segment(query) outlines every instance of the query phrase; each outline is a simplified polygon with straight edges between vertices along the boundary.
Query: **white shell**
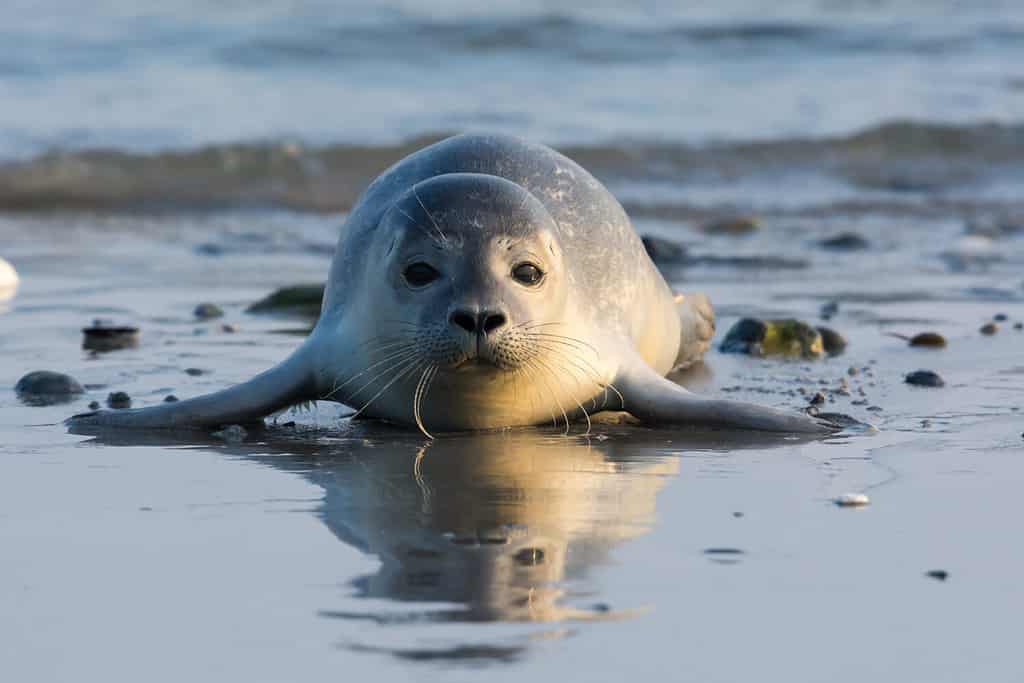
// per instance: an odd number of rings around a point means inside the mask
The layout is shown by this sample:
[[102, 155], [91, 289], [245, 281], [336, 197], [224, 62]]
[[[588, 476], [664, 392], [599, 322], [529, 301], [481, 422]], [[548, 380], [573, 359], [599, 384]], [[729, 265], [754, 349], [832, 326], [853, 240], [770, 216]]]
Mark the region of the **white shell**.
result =
[[0, 257], [0, 301], [4, 301], [13, 298], [19, 282], [19, 277], [13, 266], [8, 262]]
[[835, 498], [833, 502], [838, 506], [843, 507], [862, 507], [870, 504], [870, 500], [866, 494], [860, 493], [846, 493]]

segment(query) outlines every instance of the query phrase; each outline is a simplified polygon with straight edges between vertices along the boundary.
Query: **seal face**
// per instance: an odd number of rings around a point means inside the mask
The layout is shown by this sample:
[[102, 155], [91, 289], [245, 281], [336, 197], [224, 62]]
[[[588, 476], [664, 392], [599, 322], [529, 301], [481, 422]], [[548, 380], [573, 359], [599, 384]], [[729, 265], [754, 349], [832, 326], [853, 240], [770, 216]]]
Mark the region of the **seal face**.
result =
[[418, 426], [423, 432], [493, 428], [554, 422], [566, 425], [600, 410], [626, 410], [643, 421], [802, 432], [826, 432], [830, 426], [803, 414], [695, 396], [663, 377], [674, 368], [697, 361], [709, 346], [714, 317], [704, 296], [675, 297], [653, 264], [621, 206], [597, 180], [571, 160], [546, 147], [503, 136], [462, 135], [444, 140], [398, 162], [372, 183], [354, 207], [342, 229], [325, 292], [320, 321], [306, 342], [285, 362], [245, 383], [205, 397], [143, 409], [85, 414], [70, 419], [72, 426], [109, 425], [152, 427], [209, 426], [254, 420], [303, 400], [332, 400], [354, 407], [359, 414]]

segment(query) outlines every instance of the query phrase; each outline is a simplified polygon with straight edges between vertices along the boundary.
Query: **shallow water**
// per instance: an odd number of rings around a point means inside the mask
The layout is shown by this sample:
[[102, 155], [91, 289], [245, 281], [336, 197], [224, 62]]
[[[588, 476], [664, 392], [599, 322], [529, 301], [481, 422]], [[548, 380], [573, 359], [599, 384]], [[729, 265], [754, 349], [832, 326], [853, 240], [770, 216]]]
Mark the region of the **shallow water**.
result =
[[[279, 680], [362, 675], [381, 680], [577, 679], [770, 680], [1019, 680], [1024, 673], [1016, 648], [1024, 554], [1018, 539], [1017, 504], [1024, 481], [1024, 333], [1012, 327], [1024, 319], [1024, 17], [1018, 2], [730, 2], [707, 8], [580, 9], [531, 2], [502, 12], [463, 2], [377, 4], [173, 2], [146, 13], [112, 0], [89, 5], [55, 1], [8, 13], [0, 37], [0, 252], [22, 275], [16, 298], [0, 303], [0, 673], [4, 680]], [[708, 354], [706, 364], [677, 378], [695, 390], [797, 409], [819, 389], [831, 399], [824, 408], [873, 423], [879, 430], [813, 441], [608, 424], [538, 429], [439, 438], [344, 418], [345, 410], [323, 403], [279, 417], [238, 445], [205, 435], [68, 435], [60, 421], [113, 391], [127, 391], [137, 407], [223, 388], [285, 358], [309, 321], [246, 314], [244, 308], [278, 286], [323, 281], [343, 214], [372, 175], [444, 130], [504, 130], [556, 145], [595, 173], [625, 203], [639, 231], [684, 243], [689, 258], [663, 271], [676, 290], [708, 292], [719, 316], [718, 339], [741, 316], [818, 318], [822, 303], [840, 303], [831, 325], [850, 341], [845, 355], [815, 363]], [[14, 397], [17, 378], [34, 369], [64, 370], [88, 386], [87, 394], [67, 404], [32, 408]], [[96, 317], [142, 328], [138, 348], [96, 355], [81, 350], [81, 329]], [[744, 236], [709, 234], [708, 223], [737, 215], [758, 216], [758, 228]], [[913, 349], [891, 335], [938, 330], [950, 341], [944, 351]], [[827, 251], [819, 240], [853, 231], [869, 242], [862, 251]], [[942, 373], [943, 389], [910, 388], [902, 377], [919, 368]], [[840, 509], [830, 501], [849, 491], [869, 494], [868, 508]], [[208, 300], [225, 309], [225, 318], [197, 323], [192, 308]], [[1009, 318], [992, 337], [978, 332], [998, 312]]]

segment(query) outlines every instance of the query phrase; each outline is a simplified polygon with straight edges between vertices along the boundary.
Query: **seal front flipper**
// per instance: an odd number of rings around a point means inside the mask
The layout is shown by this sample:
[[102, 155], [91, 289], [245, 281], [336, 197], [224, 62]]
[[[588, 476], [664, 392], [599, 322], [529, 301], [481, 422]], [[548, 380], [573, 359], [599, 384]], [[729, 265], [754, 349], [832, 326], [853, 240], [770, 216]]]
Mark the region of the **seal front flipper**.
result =
[[249, 424], [277, 411], [303, 401], [315, 399], [315, 383], [308, 367], [304, 345], [283, 362], [248, 381], [214, 393], [186, 400], [138, 409], [96, 411], [72, 416], [64, 422], [72, 432], [108, 428], [173, 429], [208, 428], [231, 424]]
[[840, 430], [837, 425], [799, 412], [783, 410], [742, 402], [702, 397], [663, 377], [641, 361], [637, 360], [620, 370], [614, 386], [623, 394], [624, 410], [645, 423], [707, 426], [719, 428], [807, 434], [828, 434]]

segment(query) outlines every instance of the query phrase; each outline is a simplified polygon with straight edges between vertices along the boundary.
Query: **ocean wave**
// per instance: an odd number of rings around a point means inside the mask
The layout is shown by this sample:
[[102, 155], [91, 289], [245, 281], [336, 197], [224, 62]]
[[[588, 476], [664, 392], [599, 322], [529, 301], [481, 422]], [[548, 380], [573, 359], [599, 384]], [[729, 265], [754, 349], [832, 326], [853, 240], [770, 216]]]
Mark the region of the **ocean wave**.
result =
[[[393, 145], [362, 145], [340, 144], [312, 147], [294, 142], [228, 144], [147, 154], [115, 150], [53, 151], [29, 160], [0, 163], [0, 210], [32, 211], [62, 209], [189, 209], [219, 207], [271, 206], [318, 212], [347, 211], [370, 180], [393, 162], [444, 135], [426, 135]], [[790, 171], [830, 174], [858, 188], [899, 192], [929, 192], [1024, 167], [1024, 125], [983, 124], [963, 126], [894, 121], [847, 136], [815, 139], [807, 138], [701, 145], [637, 141], [560, 147], [562, 151], [607, 182], [725, 180]]]

